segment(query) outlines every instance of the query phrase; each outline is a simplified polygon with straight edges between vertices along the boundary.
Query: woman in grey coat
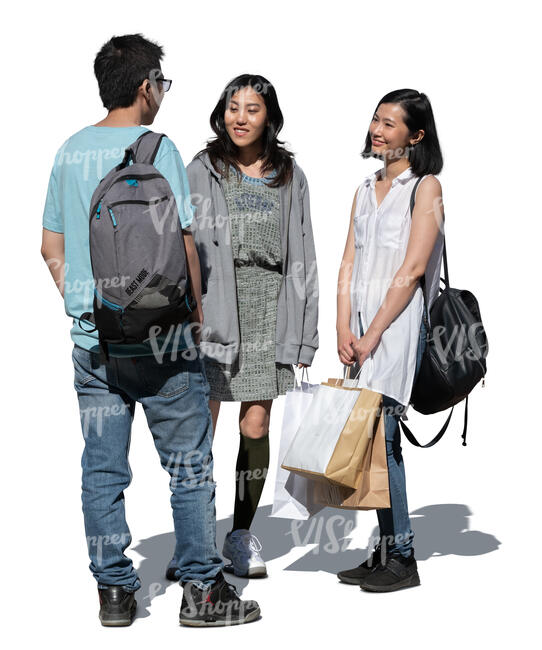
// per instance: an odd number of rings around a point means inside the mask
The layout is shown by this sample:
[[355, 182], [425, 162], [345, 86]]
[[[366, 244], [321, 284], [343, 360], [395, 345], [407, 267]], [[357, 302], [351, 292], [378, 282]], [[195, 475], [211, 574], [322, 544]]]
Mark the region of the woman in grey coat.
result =
[[318, 345], [318, 279], [309, 203], [309, 190], [304, 173], [277, 137], [283, 125], [283, 118], [273, 85], [262, 76], [243, 74], [228, 83], [211, 115], [210, 124], [216, 135], [187, 167], [194, 218], [191, 226], [201, 264], [203, 325], [200, 342], [210, 389], [210, 407], [215, 431], [221, 401], [240, 401], [239, 448], [236, 470], [236, 491], [233, 527], [226, 537], [222, 554], [233, 563], [226, 568], [241, 576], [266, 576], [266, 567], [259, 553], [262, 545], [249, 530], [262, 492], [269, 463], [269, 423], [273, 399], [294, 387], [294, 363], [300, 368], [310, 366]]

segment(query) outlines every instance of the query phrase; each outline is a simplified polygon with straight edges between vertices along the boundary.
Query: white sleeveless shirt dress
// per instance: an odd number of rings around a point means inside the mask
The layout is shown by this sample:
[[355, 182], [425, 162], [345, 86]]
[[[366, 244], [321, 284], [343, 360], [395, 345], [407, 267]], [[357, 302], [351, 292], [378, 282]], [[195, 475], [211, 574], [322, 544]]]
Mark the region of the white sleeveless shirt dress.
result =
[[[350, 328], [355, 337], [360, 338], [359, 319], [365, 333], [383, 303], [394, 276], [403, 262], [405, 257], [411, 227], [410, 197], [417, 178], [409, 167], [392, 181], [391, 187], [379, 207], [376, 200], [375, 185], [380, 170], [366, 177], [357, 190], [354, 218], [355, 255], [350, 288], [351, 307]], [[407, 305], [382, 334], [381, 340], [362, 366], [357, 386], [375, 391], [392, 398], [407, 406], [410, 400], [415, 373], [416, 357], [424, 304], [422, 290], [419, 284]], [[439, 291], [444, 234], [441, 228], [425, 273], [425, 288], [428, 313]]]

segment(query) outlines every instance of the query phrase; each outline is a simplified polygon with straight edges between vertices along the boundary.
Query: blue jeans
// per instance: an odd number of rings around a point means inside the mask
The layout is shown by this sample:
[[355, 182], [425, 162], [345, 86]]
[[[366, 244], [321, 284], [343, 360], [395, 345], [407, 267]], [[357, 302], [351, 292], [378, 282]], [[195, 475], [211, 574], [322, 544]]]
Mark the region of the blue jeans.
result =
[[[390, 498], [391, 508], [377, 509], [377, 514], [381, 538], [387, 554], [392, 553], [399, 553], [407, 558], [413, 546], [414, 533], [411, 528], [406, 491], [406, 478], [401, 448], [399, 420], [403, 409], [398, 401], [384, 394], [382, 404], [384, 408], [386, 445], [387, 455]], [[414, 382], [418, 374], [426, 342], [426, 327], [422, 318], [417, 350], [415, 375]], [[360, 335], [363, 334], [361, 319], [358, 312]], [[424, 305], [424, 315], [428, 314]], [[359, 367], [356, 362], [355, 373]]]
[[132, 424], [136, 401], [141, 403], [163, 468], [168, 472], [176, 542], [174, 554], [182, 581], [193, 580], [208, 585], [224, 565], [216, 547], [215, 484], [213, 480], [212, 437], [212, 419], [208, 404], [209, 386], [198, 347], [177, 353], [176, 361], [166, 355], [161, 365], [154, 356], [101, 359], [99, 354], [74, 345], [72, 356], [74, 367], [74, 386], [77, 392], [85, 446], [82, 458], [82, 504], [90, 563], [89, 567], [100, 588], [110, 585], [122, 585], [126, 591], [136, 591], [141, 585], [131, 560], [123, 553], [132, 540], [125, 516], [124, 491], [131, 482], [132, 475], [128, 459]]

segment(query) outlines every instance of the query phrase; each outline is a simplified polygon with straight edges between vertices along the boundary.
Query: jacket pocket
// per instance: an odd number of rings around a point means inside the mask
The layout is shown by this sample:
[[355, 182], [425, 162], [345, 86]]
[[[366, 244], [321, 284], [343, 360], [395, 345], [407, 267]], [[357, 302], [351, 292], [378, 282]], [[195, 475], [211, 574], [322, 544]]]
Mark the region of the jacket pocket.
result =
[[233, 331], [234, 323], [234, 315], [237, 309], [236, 295], [233, 304], [230, 304], [228, 300], [230, 293], [227, 288], [232, 281], [235, 287], [235, 279], [229, 281], [221, 277], [215, 277], [211, 276], [208, 281], [207, 288], [207, 292], [202, 297], [203, 327], [201, 340], [224, 345], [228, 345], [236, 341], [238, 337], [236, 332]]

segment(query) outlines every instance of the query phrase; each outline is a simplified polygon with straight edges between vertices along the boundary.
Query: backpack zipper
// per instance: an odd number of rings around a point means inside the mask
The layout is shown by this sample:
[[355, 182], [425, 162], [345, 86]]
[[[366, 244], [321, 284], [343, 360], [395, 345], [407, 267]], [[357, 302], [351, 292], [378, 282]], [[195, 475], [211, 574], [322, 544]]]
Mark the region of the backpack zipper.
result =
[[131, 174], [117, 179], [113, 182], [111, 186], [117, 183], [133, 179], [142, 180], [146, 180], [163, 177], [163, 175], [159, 173], [151, 173], [147, 174]]
[[111, 208], [111, 207], [108, 206], [108, 210], [110, 214], [112, 221], [114, 227], [116, 228], [117, 224], [115, 217]]
[[123, 312], [124, 308], [106, 299], [98, 293], [98, 291], [94, 287], [94, 292], [97, 298], [107, 306], [119, 311]]
[[169, 199], [169, 194], [158, 199], [152, 200], [140, 200], [130, 199], [117, 201], [109, 204], [109, 208], [119, 205], [133, 204], [150, 205], [154, 205], [162, 202]]

